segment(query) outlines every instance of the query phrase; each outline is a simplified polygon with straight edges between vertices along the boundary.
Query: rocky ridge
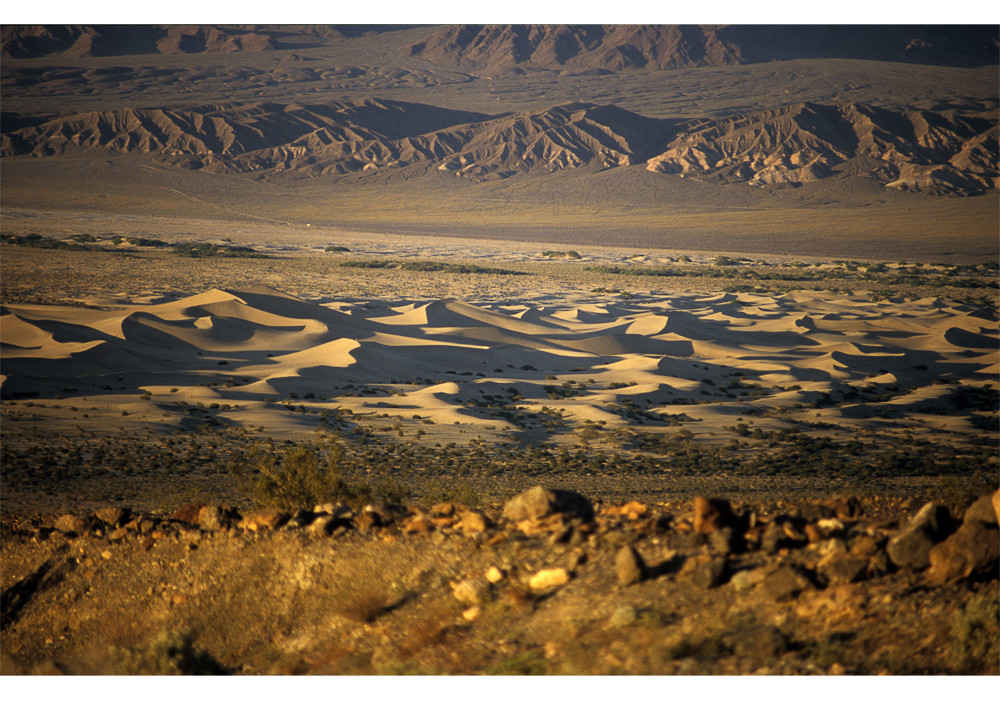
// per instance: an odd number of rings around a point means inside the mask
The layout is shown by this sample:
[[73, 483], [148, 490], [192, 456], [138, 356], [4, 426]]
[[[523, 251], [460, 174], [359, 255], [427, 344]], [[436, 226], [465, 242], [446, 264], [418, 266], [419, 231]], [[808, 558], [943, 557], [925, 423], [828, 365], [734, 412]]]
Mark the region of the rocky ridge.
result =
[[685, 125], [662, 153], [648, 160], [648, 170], [719, 183], [746, 183], [759, 186], [784, 183], [801, 184], [839, 175], [867, 176], [890, 188], [941, 195], [979, 193], [1000, 186], [1000, 174], [996, 169], [998, 128], [995, 120], [986, 115], [958, 115], [952, 112], [918, 110], [894, 111], [863, 104], [825, 105], [802, 103], [780, 109]]
[[615, 72], [625, 70], [657, 70], [712, 66], [724, 66], [809, 57], [837, 57], [938, 64], [982, 65], [996, 62], [996, 33], [984, 27], [957, 27], [797, 26], [679, 25], [452, 25], [433, 30], [426, 38], [403, 49], [405, 53], [439, 64], [499, 72], [535, 67]]

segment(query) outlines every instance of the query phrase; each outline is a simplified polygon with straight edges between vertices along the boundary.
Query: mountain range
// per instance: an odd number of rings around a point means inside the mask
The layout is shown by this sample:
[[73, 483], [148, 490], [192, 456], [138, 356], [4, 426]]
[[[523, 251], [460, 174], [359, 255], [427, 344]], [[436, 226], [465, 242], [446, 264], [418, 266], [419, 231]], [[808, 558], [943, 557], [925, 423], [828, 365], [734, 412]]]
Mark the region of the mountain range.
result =
[[859, 247], [923, 248], [932, 241], [940, 253], [996, 251], [1000, 93], [1000, 26], [985, 25], [462, 25], [6, 25], [0, 28], [2, 63], [2, 204], [9, 229], [17, 212], [98, 211], [140, 217], [248, 219], [257, 223], [286, 223], [581, 244], [614, 242], [632, 247], [740, 248], [755, 252], [802, 252], [801, 241]]
[[[997, 27], [989, 25], [925, 25], [903, 26], [865, 25], [489, 25], [463, 24], [438, 27], [411, 27], [422, 36], [400, 48], [401, 53], [439, 64], [491, 70], [523, 65], [546, 68], [571, 67], [616, 71], [626, 69], [665, 69], [746, 64], [804, 58], [842, 58], [972, 67], [997, 63]], [[251, 53], [326, 46], [347, 39], [405, 29], [404, 25], [253, 25], [231, 26], [170, 25], [5, 25], [0, 33], [0, 54], [6, 58], [91, 57], [148, 54]]]
[[891, 110], [864, 104], [794, 104], [777, 109], [710, 119], [681, 121], [646, 117], [615, 106], [572, 102], [543, 110], [491, 116], [421, 104], [369, 99], [315, 105], [264, 103], [249, 105], [211, 105], [188, 109], [126, 109], [75, 114], [17, 129], [3, 136], [2, 156], [32, 155], [37, 157], [98, 152], [147, 156], [163, 164], [215, 173], [298, 178], [423, 166], [479, 181], [589, 167], [600, 170], [644, 164], [647, 170], [708, 182], [799, 185], [824, 179], [862, 177], [891, 188], [937, 195], [971, 195], [998, 188], [998, 125], [995, 116], [947, 111]]

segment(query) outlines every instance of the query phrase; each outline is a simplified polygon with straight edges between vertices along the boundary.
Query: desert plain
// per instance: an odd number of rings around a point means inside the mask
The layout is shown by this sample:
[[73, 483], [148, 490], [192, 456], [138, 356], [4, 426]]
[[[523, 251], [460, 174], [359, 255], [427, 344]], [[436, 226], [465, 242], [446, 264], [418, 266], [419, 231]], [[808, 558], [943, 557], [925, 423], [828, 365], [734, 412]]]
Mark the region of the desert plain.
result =
[[[6, 674], [238, 673], [243, 674], [997, 674], [997, 498], [1000, 326], [997, 311], [997, 62], [973, 51], [984, 27], [925, 35], [952, 52], [891, 55], [893, 31], [877, 57], [840, 40], [841, 54], [809, 54], [786, 28], [787, 54], [764, 61], [746, 28], [703, 29], [694, 54], [690, 30], [627, 29], [676, 59], [638, 61], [623, 45], [626, 28], [463, 28], [150, 28], [117, 54], [115, 29], [5, 28], [0, 352], [2, 409], [3, 669]], [[576, 40], [580, 52], [546, 54], [547, 33]]]

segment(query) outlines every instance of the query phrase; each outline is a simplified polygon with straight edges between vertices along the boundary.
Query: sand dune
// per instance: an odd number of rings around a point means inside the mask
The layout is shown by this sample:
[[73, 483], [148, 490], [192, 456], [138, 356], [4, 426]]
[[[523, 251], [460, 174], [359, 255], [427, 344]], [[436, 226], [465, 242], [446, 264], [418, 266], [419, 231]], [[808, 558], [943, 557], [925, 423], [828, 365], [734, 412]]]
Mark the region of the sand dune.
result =
[[623, 404], [655, 414], [694, 413], [707, 434], [749, 407], [793, 411], [821, 400], [843, 403], [822, 413], [850, 424], [901, 411], [955, 414], [956, 389], [995, 385], [1000, 362], [998, 322], [983, 312], [930, 299], [899, 303], [845, 297], [838, 308], [809, 296], [699, 295], [681, 294], [611, 304], [597, 300], [556, 308], [533, 304], [473, 304], [453, 299], [418, 302], [372, 302], [373, 306], [326, 306], [263, 287], [243, 290], [210, 290], [196, 295], [154, 303], [143, 300], [111, 310], [39, 305], [5, 305], [1, 321], [4, 399], [31, 397], [55, 409], [117, 399], [102, 409], [161, 424], [191, 424], [178, 417], [178, 405], [215, 404], [224, 423], [285, 431], [316, 424], [316, 417], [293, 420], [275, 397], [318, 413], [344, 407], [359, 415], [388, 415], [429, 423], [511, 430], [511, 415], [558, 406], [572, 422], [633, 423]]

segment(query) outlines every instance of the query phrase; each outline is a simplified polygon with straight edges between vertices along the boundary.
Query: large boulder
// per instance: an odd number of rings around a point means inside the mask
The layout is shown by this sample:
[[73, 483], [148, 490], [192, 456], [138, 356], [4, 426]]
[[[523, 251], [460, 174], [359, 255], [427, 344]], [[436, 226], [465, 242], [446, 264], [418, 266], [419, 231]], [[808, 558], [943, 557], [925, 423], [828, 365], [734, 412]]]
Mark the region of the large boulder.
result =
[[197, 524], [202, 505], [198, 503], [192, 503], [176, 509], [172, 516], [173, 519], [192, 525]]
[[94, 514], [97, 519], [106, 524], [116, 528], [124, 525], [128, 518], [130, 513], [129, 508], [108, 506], [97, 510]]
[[593, 506], [589, 500], [580, 494], [573, 491], [545, 488], [541, 486], [534, 486], [511, 499], [504, 505], [503, 516], [513, 522], [521, 522], [525, 520], [534, 520], [557, 513], [592, 521], [594, 515]]
[[930, 579], [939, 583], [946, 583], [981, 576], [989, 576], [996, 577], [1000, 558], [1000, 531], [995, 523], [989, 524], [972, 520], [963, 523], [959, 529], [945, 540], [930, 549], [928, 575]]
[[932, 547], [947, 536], [952, 524], [950, 515], [946, 507], [935, 503], [926, 503], [887, 544], [887, 553], [894, 564], [899, 567], [922, 570], [929, 565], [929, 552]]
[[991, 525], [998, 525], [998, 516], [994, 504], [995, 494], [991, 494], [982, 496], [968, 507], [963, 516], [963, 522], [966, 523], [973, 521]]
[[61, 532], [69, 534], [82, 534], [89, 526], [85, 519], [75, 514], [68, 513], [58, 517], [54, 522], [54, 527]]

